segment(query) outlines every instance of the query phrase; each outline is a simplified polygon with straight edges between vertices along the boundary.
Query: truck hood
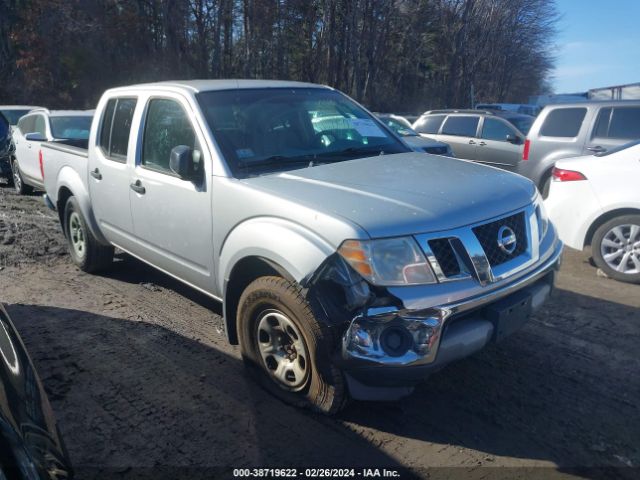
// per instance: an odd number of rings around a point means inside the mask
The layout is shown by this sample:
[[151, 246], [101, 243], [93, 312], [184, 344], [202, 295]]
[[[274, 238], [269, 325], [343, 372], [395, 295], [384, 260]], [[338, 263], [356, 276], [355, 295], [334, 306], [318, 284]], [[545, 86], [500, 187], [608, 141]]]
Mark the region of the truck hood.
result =
[[467, 161], [420, 153], [403, 153], [358, 159], [251, 178], [243, 180], [248, 186], [266, 191], [278, 197], [356, 223], [373, 238], [443, 231], [490, 219], [530, 204], [535, 194], [535, 188], [532, 182], [522, 176]]

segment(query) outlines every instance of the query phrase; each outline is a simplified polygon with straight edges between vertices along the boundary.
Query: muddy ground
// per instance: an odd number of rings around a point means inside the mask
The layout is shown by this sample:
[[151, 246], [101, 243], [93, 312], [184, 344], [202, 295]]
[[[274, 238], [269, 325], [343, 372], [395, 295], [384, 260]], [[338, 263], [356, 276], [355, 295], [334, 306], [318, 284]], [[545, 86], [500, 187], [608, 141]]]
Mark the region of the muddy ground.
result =
[[100, 276], [86, 275], [70, 265], [55, 214], [46, 210], [38, 196], [18, 197], [6, 186], [0, 185], [0, 296], [21, 333], [45, 385], [80, 478], [209, 478], [232, 475], [229, 468], [246, 467], [334, 466], [407, 467], [416, 475], [440, 478], [524, 478], [534, 477], [638, 478], [640, 462], [640, 287], [598, 277], [586, 254], [567, 251], [554, 299], [521, 331], [505, 341], [436, 374], [407, 399], [391, 404], [354, 402], [338, 418], [325, 418], [281, 404], [246, 378], [236, 348], [227, 345], [221, 328], [220, 305], [125, 255], [119, 255], [111, 272]]

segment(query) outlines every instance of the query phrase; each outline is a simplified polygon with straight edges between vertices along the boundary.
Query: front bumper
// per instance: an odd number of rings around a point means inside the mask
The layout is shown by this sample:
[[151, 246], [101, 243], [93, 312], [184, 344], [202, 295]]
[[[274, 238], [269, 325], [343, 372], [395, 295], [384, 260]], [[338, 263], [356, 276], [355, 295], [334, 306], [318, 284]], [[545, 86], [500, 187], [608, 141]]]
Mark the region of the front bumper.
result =
[[[484, 294], [422, 310], [402, 309], [371, 310], [364, 315], [355, 318], [343, 336], [341, 363], [352, 391], [376, 386], [389, 387], [411, 386], [423, 380], [435, 371], [451, 362], [470, 355], [520, 328], [531, 314], [542, 306], [552, 291], [560, 264], [563, 245], [557, 240], [551, 254], [536, 267], [514, 280]], [[522, 311], [511, 325], [500, 321], [500, 311], [518, 309]], [[381, 331], [388, 332], [386, 340], [382, 341]]]

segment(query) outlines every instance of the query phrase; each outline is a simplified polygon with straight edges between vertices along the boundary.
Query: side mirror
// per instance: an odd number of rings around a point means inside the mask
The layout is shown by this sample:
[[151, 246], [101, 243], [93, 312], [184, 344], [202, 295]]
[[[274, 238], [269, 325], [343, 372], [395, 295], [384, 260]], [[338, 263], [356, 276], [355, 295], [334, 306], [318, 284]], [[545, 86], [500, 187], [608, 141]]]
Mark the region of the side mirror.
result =
[[506, 135], [506, 141], [513, 144], [517, 145], [521, 143], [521, 139], [516, 135], [515, 135], [510, 134]]
[[24, 138], [28, 141], [35, 141], [42, 142], [47, 141], [47, 138], [42, 135], [41, 133], [37, 132], [33, 132], [31, 133], [27, 133]]
[[200, 152], [192, 150], [191, 148], [185, 145], [180, 145], [175, 147], [171, 150], [169, 167], [176, 175], [182, 179], [189, 180], [195, 180], [199, 176], [199, 159]]

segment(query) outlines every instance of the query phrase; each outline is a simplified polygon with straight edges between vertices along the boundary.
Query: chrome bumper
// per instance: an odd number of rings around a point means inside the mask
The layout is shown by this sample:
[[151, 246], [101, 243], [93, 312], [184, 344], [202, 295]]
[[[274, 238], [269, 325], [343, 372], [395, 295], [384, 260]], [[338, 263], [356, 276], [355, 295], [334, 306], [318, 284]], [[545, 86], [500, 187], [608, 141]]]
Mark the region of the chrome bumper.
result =
[[342, 359], [347, 367], [385, 366], [396, 367], [427, 365], [440, 366], [475, 352], [490, 342], [494, 335], [494, 325], [487, 319], [471, 315], [469, 319], [452, 325], [443, 341], [442, 335], [448, 320], [482, 308], [522, 290], [527, 290], [531, 299], [531, 312], [537, 310], [546, 300], [553, 286], [553, 272], [559, 269], [563, 246], [558, 240], [551, 254], [539, 266], [510, 282], [485, 294], [481, 294], [462, 300], [425, 309], [409, 309], [383, 308], [371, 309], [353, 319], [342, 339]]

